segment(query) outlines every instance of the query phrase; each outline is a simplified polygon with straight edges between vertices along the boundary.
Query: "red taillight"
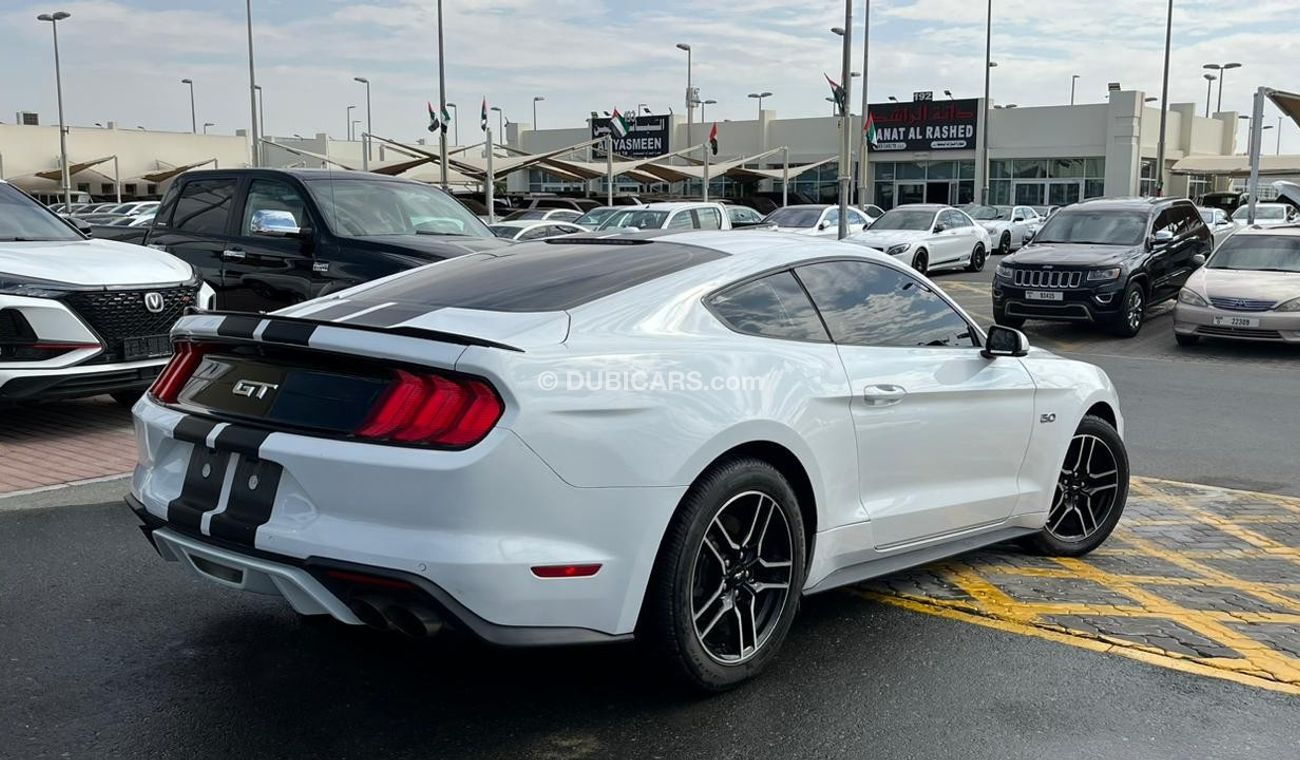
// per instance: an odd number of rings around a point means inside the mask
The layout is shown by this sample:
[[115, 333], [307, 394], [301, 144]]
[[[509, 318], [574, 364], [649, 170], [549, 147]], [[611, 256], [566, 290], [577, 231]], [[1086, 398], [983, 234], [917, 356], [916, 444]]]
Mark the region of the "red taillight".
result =
[[149, 395], [163, 403], [174, 403], [185, 383], [193, 374], [207, 350], [205, 346], [187, 342], [176, 343], [174, 356], [149, 389]]
[[369, 419], [356, 433], [360, 437], [408, 443], [419, 443], [460, 448], [476, 444], [491, 430], [503, 412], [501, 402], [491, 387], [481, 380], [433, 375], [418, 375], [408, 371], [397, 370], [395, 380], [383, 397]]
[[572, 564], [570, 565], [558, 565], [536, 566], [531, 568], [532, 573], [539, 578], [557, 578], [590, 577], [595, 575], [601, 568], [601, 564]]

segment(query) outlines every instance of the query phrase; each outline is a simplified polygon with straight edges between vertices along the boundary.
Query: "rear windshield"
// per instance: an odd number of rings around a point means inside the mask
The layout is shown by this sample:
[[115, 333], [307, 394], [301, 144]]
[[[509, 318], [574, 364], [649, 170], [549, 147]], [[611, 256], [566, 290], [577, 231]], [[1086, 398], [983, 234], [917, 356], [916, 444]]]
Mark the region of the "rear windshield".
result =
[[798, 228], [810, 228], [817, 224], [823, 213], [823, 207], [785, 207], [772, 212], [767, 216], [766, 220], [772, 222], [781, 227]]
[[634, 208], [616, 213], [605, 219], [597, 229], [610, 229], [628, 227], [635, 227], [642, 230], [662, 228], [669, 214], [665, 211], [646, 210]]
[[410, 272], [359, 292], [354, 300], [380, 303], [393, 302], [422, 306], [431, 310], [447, 307], [494, 311], [521, 312], [565, 310], [681, 270], [727, 256], [708, 248], [661, 242], [605, 245], [534, 242], [518, 244], [498, 253], [462, 256]]

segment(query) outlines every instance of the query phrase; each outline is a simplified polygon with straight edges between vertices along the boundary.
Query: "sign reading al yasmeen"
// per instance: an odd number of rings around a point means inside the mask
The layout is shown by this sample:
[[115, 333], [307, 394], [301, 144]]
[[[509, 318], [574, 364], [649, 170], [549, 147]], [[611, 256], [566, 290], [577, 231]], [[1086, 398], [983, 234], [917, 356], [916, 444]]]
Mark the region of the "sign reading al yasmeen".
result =
[[[669, 129], [670, 117], [666, 115], [642, 115], [634, 117], [630, 114], [623, 114], [622, 118], [626, 128], [626, 134], [621, 136], [616, 131], [614, 137], [614, 150], [617, 155], [633, 158], [652, 158], [669, 152]], [[591, 123], [591, 135], [593, 139], [603, 137], [610, 133], [610, 118], [592, 118]], [[603, 145], [597, 144], [593, 149], [593, 158], [604, 158], [605, 154]]]
[[972, 150], [976, 148], [976, 136], [978, 120], [978, 99], [923, 101], [904, 103], [889, 102], [869, 105], [869, 110], [877, 131], [877, 142], [872, 148], [877, 151], [907, 151]]

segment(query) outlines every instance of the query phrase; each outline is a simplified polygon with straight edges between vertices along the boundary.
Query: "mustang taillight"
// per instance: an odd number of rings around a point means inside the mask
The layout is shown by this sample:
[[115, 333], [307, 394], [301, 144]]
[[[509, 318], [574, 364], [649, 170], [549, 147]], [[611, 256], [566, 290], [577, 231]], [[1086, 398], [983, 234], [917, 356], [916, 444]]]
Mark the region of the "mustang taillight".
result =
[[163, 403], [175, 403], [181, 390], [197, 368], [207, 350], [207, 346], [188, 342], [181, 342], [176, 344], [173, 357], [156, 379], [148, 392], [151, 397]]
[[503, 410], [502, 403], [492, 388], [481, 380], [430, 374], [418, 374], [398, 369], [392, 384], [383, 396], [365, 424], [355, 432], [359, 437], [396, 442], [424, 444], [456, 448], [468, 447], [481, 441], [501, 417]]

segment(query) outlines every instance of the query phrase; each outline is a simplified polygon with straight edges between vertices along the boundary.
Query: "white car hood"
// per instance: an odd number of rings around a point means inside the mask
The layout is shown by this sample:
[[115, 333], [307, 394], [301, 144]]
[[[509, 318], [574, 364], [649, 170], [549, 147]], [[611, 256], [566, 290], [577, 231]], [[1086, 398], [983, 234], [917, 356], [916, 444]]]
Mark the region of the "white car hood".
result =
[[908, 230], [876, 230], [870, 228], [852, 236], [853, 241], [864, 243], [873, 247], [883, 250], [892, 245], [903, 243], [911, 243], [929, 238], [932, 234], [926, 231]]
[[85, 286], [116, 285], [148, 285], [183, 282], [191, 279], [195, 272], [190, 265], [167, 253], [142, 246], [117, 241], [91, 239], [69, 241], [0, 242], [0, 274]]

